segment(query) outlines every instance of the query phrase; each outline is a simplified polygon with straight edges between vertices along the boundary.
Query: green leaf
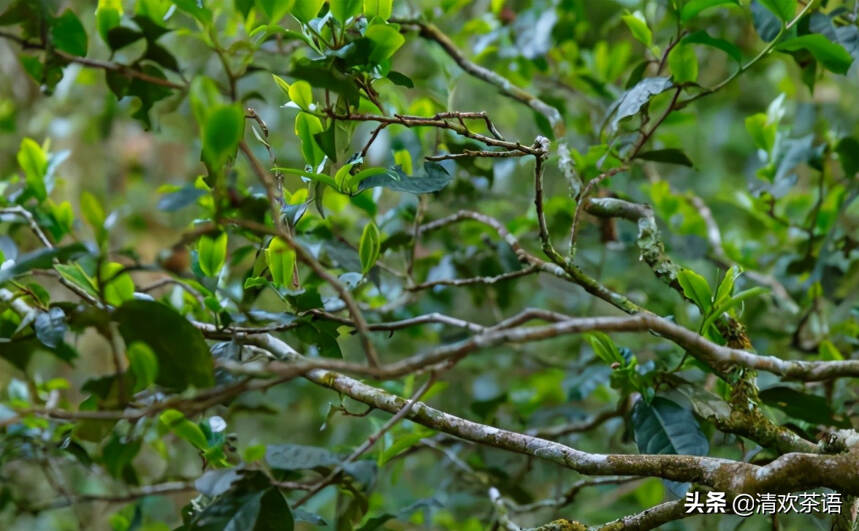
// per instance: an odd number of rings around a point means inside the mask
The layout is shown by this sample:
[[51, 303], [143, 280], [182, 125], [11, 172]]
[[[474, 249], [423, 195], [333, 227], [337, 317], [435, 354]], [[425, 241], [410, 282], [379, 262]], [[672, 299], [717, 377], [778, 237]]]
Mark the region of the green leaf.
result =
[[618, 363], [622, 365], [626, 364], [624, 359], [619, 350], [614, 343], [610, 336], [603, 332], [596, 331], [585, 334], [584, 337], [594, 351], [595, 355], [608, 364]]
[[96, 12], [96, 22], [97, 28], [104, 41], [108, 43], [108, 32], [113, 28], [119, 26], [123, 11], [122, 0], [99, 0]]
[[635, 14], [629, 14], [621, 17], [623, 21], [627, 26], [634, 37], [648, 48], [652, 47], [652, 33], [646, 22], [640, 12], [636, 12]]
[[609, 116], [614, 115], [611, 124], [611, 130], [616, 129], [620, 121], [637, 114], [642, 107], [649, 102], [652, 97], [665, 91], [674, 86], [671, 80], [666, 77], [650, 77], [640, 81], [632, 88], [624, 92], [612, 105], [610, 109]]
[[323, 132], [314, 134], [313, 138], [326, 155], [332, 162], [336, 163], [338, 158], [337, 155], [336, 128], [337, 126], [333, 120]]
[[217, 237], [213, 238], [207, 235], [201, 236], [197, 243], [198, 258], [200, 269], [207, 276], [212, 277], [216, 277], [225, 264], [227, 249], [228, 237], [226, 232], [222, 232]]
[[324, 157], [324, 153], [315, 140], [314, 136], [323, 132], [324, 128], [318, 117], [308, 113], [301, 112], [296, 116], [295, 123], [295, 133], [301, 141], [301, 146], [302, 154], [306, 162], [310, 167], [315, 168], [321, 163]]
[[209, 112], [202, 132], [203, 160], [215, 171], [221, 171], [226, 161], [234, 156], [239, 143], [243, 137], [244, 125], [244, 111], [239, 104], [221, 106]]
[[64, 278], [85, 291], [95, 298], [98, 294], [97, 287], [94, 280], [83, 270], [79, 264], [75, 263], [70, 265], [60, 264], [55, 264], [54, 269]]
[[711, 309], [712, 293], [708, 283], [704, 277], [694, 271], [687, 269], [682, 269], [677, 275], [677, 279], [681, 286], [686, 297], [695, 303], [701, 310], [704, 315]]
[[84, 189], [81, 194], [80, 201], [81, 214], [93, 230], [97, 240], [101, 247], [106, 244], [107, 236], [107, 231], [105, 227], [106, 214], [101, 204], [95, 196]]
[[725, 273], [722, 280], [717, 288], [716, 294], [713, 302], [714, 306], [717, 306], [731, 297], [736, 279], [741, 275], [742, 271], [738, 266], [731, 266]]
[[838, 155], [839, 160], [842, 166], [845, 176], [849, 178], [855, 177], [859, 169], [859, 141], [852, 137], [845, 137], [840, 140], [835, 150]]
[[643, 399], [638, 400], [633, 408], [632, 415], [632, 421], [636, 443], [641, 453], [646, 454], [667, 454], [706, 455], [709, 451], [709, 444], [698, 423], [691, 411], [682, 407], [673, 401], [657, 395], [649, 404]]
[[167, 305], [152, 301], [140, 300], [132, 300], [125, 303], [113, 313], [113, 319], [119, 324], [120, 332], [128, 346], [137, 341], [147, 344], [158, 358], [159, 372], [156, 384], [173, 389], [184, 389], [191, 385], [200, 388], [210, 387], [214, 383], [212, 358], [205, 340], [200, 331], [181, 315]]
[[381, 186], [397, 191], [415, 194], [422, 194], [436, 192], [446, 187], [452, 180], [452, 176], [440, 164], [433, 162], [426, 162], [424, 166], [424, 174], [411, 177], [405, 175], [399, 167], [392, 168], [383, 174], [374, 175], [362, 180], [358, 186], [358, 192], [371, 188]]
[[54, 259], [61, 261], [74, 258], [88, 253], [86, 246], [80, 243], [76, 243], [65, 246], [50, 248], [44, 248], [18, 257], [13, 266], [0, 270], [0, 285], [17, 276], [28, 272], [33, 269], [48, 269], [52, 267]]
[[259, 11], [267, 17], [270, 24], [275, 24], [281, 20], [293, 7], [293, 0], [254, 0]]
[[783, 25], [782, 21], [771, 11], [765, 7], [757, 0], [751, 2], [751, 9], [755, 30], [764, 42], [771, 42], [779, 35], [782, 29]]
[[183, 413], [175, 409], [166, 409], [159, 417], [160, 422], [178, 436], [192, 444], [197, 449], [204, 450], [209, 447], [208, 442], [205, 435], [198, 425], [188, 420]]
[[386, 20], [391, 17], [393, 0], [363, 0], [363, 11], [365, 16], [369, 19], [376, 17]]
[[289, 83], [279, 76], [275, 74], [272, 74], [272, 78], [281, 90], [285, 96], [290, 97], [289, 92], [290, 87]]
[[171, 0], [179, 9], [189, 14], [206, 27], [212, 22], [212, 12], [208, 9], [204, 7], [201, 0]]
[[288, 94], [291, 100], [297, 104], [302, 110], [309, 110], [313, 103], [313, 97], [310, 84], [303, 80], [299, 80], [288, 87]]
[[413, 174], [413, 161], [410, 153], [407, 149], [403, 149], [394, 152], [393, 156], [395, 165], [399, 166], [403, 172], [407, 175]]
[[296, 258], [295, 251], [286, 242], [281, 239], [276, 237], [271, 240], [265, 252], [266, 263], [272, 276], [273, 283], [279, 286], [287, 287], [291, 286]]
[[807, 50], [826, 68], [835, 73], [842, 74], [846, 74], [854, 60], [841, 44], [834, 43], [821, 34], [807, 34], [778, 43], [776, 50], [792, 52], [790, 51]]
[[797, 3], [796, 0], [759, 0], [762, 5], [763, 5], [783, 21], [786, 22], [790, 21], [793, 17], [796, 11], [796, 7]]
[[758, 113], [746, 118], [745, 123], [746, 129], [751, 136], [756, 147], [768, 153], [771, 151], [775, 143], [777, 129], [777, 124], [768, 122], [768, 116], [764, 113]]
[[687, 45], [692, 44], [700, 44], [716, 48], [726, 53], [738, 64], [742, 63], [742, 53], [737, 46], [723, 39], [711, 37], [706, 31], [703, 30], [690, 34], [683, 38], [682, 42]]
[[82, 24], [76, 15], [70, 9], [66, 9], [62, 14], [54, 20], [51, 29], [51, 35], [52, 41], [55, 47], [69, 54], [77, 56], [86, 56], [88, 40], [86, 32]]
[[693, 162], [688, 157], [682, 150], [674, 148], [667, 148], [669, 149], [654, 150], [638, 154], [635, 158], [640, 159], [658, 162], [674, 164], [690, 167], [694, 166]]
[[122, 264], [114, 262], [105, 262], [102, 266], [100, 272], [100, 277], [103, 284], [102, 290], [104, 295], [105, 301], [112, 306], [119, 306], [125, 302], [133, 299], [135, 288], [133, 280], [127, 272], [119, 273], [125, 268]]
[[135, 378], [134, 389], [135, 393], [145, 389], [151, 385], [156, 381], [158, 373], [158, 362], [157, 358], [150, 348], [145, 343], [135, 342], [130, 345], [126, 350], [126, 355], [128, 359], [130, 369]]
[[675, 83], [679, 84], [696, 81], [698, 76], [698, 60], [695, 52], [694, 47], [684, 44], [679, 44], [672, 49], [668, 57], [668, 65], [673, 77]]
[[726, 5], [740, 5], [739, 0], [691, 0], [682, 7], [680, 14], [680, 19], [684, 23], [693, 18], [703, 11], [714, 7]]
[[317, 16], [325, 0], [295, 0], [291, 12], [297, 19], [303, 23], [306, 23]]
[[373, 266], [379, 257], [381, 244], [381, 239], [379, 231], [374, 223], [370, 222], [365, 226], [360, 239], [359, 248], [359, 254], [362, 270], [362, 274], [366, 274]]
[[39, 312], [34, 321], [34, 329], [37, 339], [44, 345], [52, 349], [55, 348], [62, 343], [66, 332], [68, 328], [65, 318], [65, 312], [60, 307], [52, 307], [47, 311]]
[[33, 194], [40, 202], [47, 198], [47, 190], [45, 182], [45, 176], [47, 172], [48, 166], [47, 156], [42, 148], [33, 140], [29, 138], [24, 138], [21, 143], [17, 156], [17, 161], [22, 170], [24, 171], [26, 183]]
[[223, 99], [217, 86], [212, 79], [204, 76], [197, 76], [192, 80], [189, 90], [189, 101], [193, 115], [201, 131], [205, 128], [206, 121], [210, 111], [222, 105]]
[[391, 57], [405, 42], [405, 37], [401, 34], [396, 26], [385, 24], [375, 24], [368, 27], [364, 36], [374, 43], [373, 49], [369, 56], [369, 60], [374, 63], [379, 63]]
[[288, 174], [303, 176], [314, 181], [323, 183], [337, 190], [338, 188], [334, 178], [324, 174], [319, 174], [294, 168], [276, 167], [273, 170]]
[[330, 10], [333, 16], [341, 25], [345, 24], [348, 19], [360, 13], [362, 6], [362, 0], [330, 0]]
[[802, 392], [793, 388], [785, 386], [778, 386], [765, 389], [759, 392], [760, 399], [767, 405], [778, 408], [791, 417], [816, 425], [835, 426], [841, 428], [851, 428], [851, 422], [842, 415], [837, 415], [830, 405], [828, 400], [822, 396]]
[[725, 312], [730, 310], [746, 300], [753, 297], [767, 293], [768, 289], [764, 287], [758, 286], [743, 291], [725, 300], [720, 304], [714, 306], [700, 328], [701, 332], [706, 333], [711, 325]]

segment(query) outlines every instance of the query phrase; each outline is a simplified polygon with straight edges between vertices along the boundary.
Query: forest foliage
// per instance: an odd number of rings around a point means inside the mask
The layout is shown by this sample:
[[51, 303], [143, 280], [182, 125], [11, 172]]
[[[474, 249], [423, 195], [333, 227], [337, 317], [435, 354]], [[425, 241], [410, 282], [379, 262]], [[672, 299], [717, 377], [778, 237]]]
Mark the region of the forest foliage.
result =
[[[0, 526], [4, 529], [222, 530], [361, 529], [736, 529], [855, 529], [859, 520], [859, 202], [859, 3], [846, 0], [109, 0], [8, 0], [0, 3], [0, 459]], [[723, 492], [728, 496], [791, 494], [840, 498], [840, 509], [742, 516], [689, 514], [684, 500]]]

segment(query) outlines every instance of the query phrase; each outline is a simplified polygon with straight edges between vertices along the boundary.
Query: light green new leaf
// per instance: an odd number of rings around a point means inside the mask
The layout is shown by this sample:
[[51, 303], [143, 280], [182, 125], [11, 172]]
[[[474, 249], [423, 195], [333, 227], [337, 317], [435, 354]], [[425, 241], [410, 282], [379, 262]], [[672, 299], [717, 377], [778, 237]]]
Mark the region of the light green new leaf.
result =
[[101, 204], [95, 196], [86, 190], [81, 193], [80, 202], [81, 214], [94, 231], [96, 238], [100, 245], [106, 244], [107, 232], [104, 226], [106, 218], [105, 212]]
[[175, 409], [168, 409], [161, 414], [159, 418], [162, 424], [163, 424], [178, 436], [187, 441], [200, 450], [208, 448], [208, 443], [206, 438], [200, 427], [187, 419], [182, 412]]
[[705, 334], [719, 316], [737, 306], [741, 303], [750, 298], [767, 293], [769, 291], [766, 287], [757, 286], [743, 291], [732, 297], [725, 299], [719, 304], [714, 305], [712, 310], [705, 321], [702, 324], [700, 331]]
[[150, 386], [157, 379], [158, 369], [158, 362], [157, 358], [149, 346], [141, 342], [134, 342], [127, 348], [126, 353], [129, 363], [130, 369], [135, 378], [134, 388], [134, 392], [138, 392]]
[[293, 7], [293, 0], [256, 0], [256, 4], [258, 11], [265, 15], [270, 24], [275, 24], [283, 18]]
[[279, 238], [273, 238], [265, 252], [266, 263], [270, 271], [273, 283], [279, 286], [287, 287], [291, 282], [295, 264], [296, 253], [286, 242]]
[[47, 189], [44, 180], [48, 166], [47, 157], [41, 146], [33, 140], [29, 138], [24, 138], [21, 142], [20, 148], [17, 154], [17, 162], [24, 172], [27, 185], [37, 199], [41, 202], [47, 198]]
[[362, 6], [362, 0], [330, 0], [330, 10], [334, 18], [343, 25], [350, 18], [360, 13]]
[[316, 168], [324, 158], [324, 153], [315, 140], [314, 135], [322, 132], [324, 128], [319, 118], [311, 114], [301, 112], [296, 116], [295, 123], [295, 133], [301, 141], [301, 146], [302, 154], [307, 164], [313, 168]]
[[372, 41], [374, 45], [370, 57], [370, 62], [379, 63], [391, 57], [405, 42], [405, 37], [393, 25], [381, 24], [374, 24], [367, 28], [365, 33], [365, 37]]
[[711, 289], [705, 278], [696, 272], [689, 269], [682, 269], [677, 275], [677, 279], [681, 286], [686, 297], [695, 303], [701, 310], [704, 315], [711, 309], [712, 293]]
[[652, 45], [652, 33], [646, 22], [639, 13], [623, 15], [621, 18], [627, 26], [634, 37], [648, 48]]
[[797, 3], [796, 0], [760, 0], [760, 3], [763, 5], [777, 16], [784, 22], [790, 21], [793, 17], [796, 11], [796, 7]]
[[737, 266], [731, 266], [725, 273], [725, 274], [717, 289], [713, 304], [717, 307], [731, 296], [733, 292], [735, 282], [742, 272], [742, 270]]
[[379, 230], [373, 222], [369, 222], [364, 228], [359, 245], [359, 254], [362, 270], [362, 274], [366, 274], [373, 266], [379, 257], [381, 246], [381, 240]]
[[619, 350], [614, 343], [610, 336], [601, 331], [586, 333], [584, 338], [590, 345], [596, 355], [603, 361], [608, 364], [617, 363], [624, 365], [625, 361]]
[[291, 100], [297, 104], [301, 108], [305, 110], [309, 110], [313, 102], [312, 90], [310, 84], [302, 80], [300, 80], [288, 86], [288, 94]]
[[773, 123], [768, 123], [767, 115], [763, 113], [758, 113], [746, 118], [745, 123], [746, 128], [753, 140], [755, 146], [769, 153], [772, 149], [775, 142], [777, 130], [777, 124]]
[[301, 23], [306, 23], [316, 17], [320, 10], [325, 0], [295, 0], [291, 12]]
[[393, 0], [364, 0], [363, 3], [364, 8], [363, 9], [364, 15], [369, 19], [376, 17], [386, 20], [391, 17]]
[[102, 292], [107, 303], [113, 306], [120, 306], [125, 302], [134, 299], [134, 294], [135, 288], [133, 280], [128, 272], [122, 272], [124, 268], [122, 264], [115, 262], [105, 262], [100, 269], [100, 278], [102, 285]]
[[842, 45], [832, 42], [825, 36], [821, 34], [806, 34], [783, 42], [777, 45], [776, 49], [782, 51], [796, 51], [804, 49], [808, 51], [827, 69], [835, 73], [844, 74], [848, 71], [853, 61], [852, 57]]
[[239, 104], [221, 106], [209, 112], [202, 132], [203, 154], [203, 160], [215, 171], [220, 171], [227, 160], [234, 156], [239, 143], [242, 139], [244, 126], [244, 111]]
[[715, 7], [725, 5], [740, 5], [739, 0], [691, 0], [682, 7], [680, 14], [680, 18], [682, 22], [686, 22], [703, 11]]
[[689, 45], [679, 44], [672, 49], [668, 57], [668, 64], [674, 80], [675, 84], [679, 84], [689, 82], [696, 82], [698, 75], [698, 60], [693, 47]]
[[414, 175], [413, 165], [413, 161], [410, 152], [405, 149], [394, 152], [393, 156], [395, 165], [399, 165], [404, 174], [409, 175]]
[[51, 36], [54, 46], [58, 49], [75, 56], [86, 56], [88, 40], [86, 32], [81, 22], [75, 14], [70, 9], [66, 9], [60, 16], [56, 18], [51, 26]]
[[223, 232], [214, 238], [207, 235], [201, 236], [197, 244], [198, 258], [200, 269], [206, 276], [213, 277], [217, 276], [225, 263], [228, 239], [227, 233]]
[[205, 126], [206, 120], [210, 111], [222, 105], [223, 99], [217, 86], [212, 79], [204, 76], [198, 76], [193, 79], [189, 89], [189, 101], [192, 112], [201, 130]]
[[285, 96], [290, 97], [289, 92], [290, 87], [289, 83], [276, 74], [271, 74], [275, 82], [281, 90]]

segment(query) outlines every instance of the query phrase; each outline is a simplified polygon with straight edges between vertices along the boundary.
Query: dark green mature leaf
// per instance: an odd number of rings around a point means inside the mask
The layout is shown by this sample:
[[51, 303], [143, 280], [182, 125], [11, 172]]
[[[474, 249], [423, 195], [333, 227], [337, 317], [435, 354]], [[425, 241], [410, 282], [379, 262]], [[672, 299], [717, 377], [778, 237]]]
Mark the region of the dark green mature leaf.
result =
[[764, 42], [769, 42], [775, 39], [782, 29], [782, 24], [781, 20], [757, 0], [753, 0], [751, 4], [751, 9], [753, 17], [754, 26], [758, 34]]
[[367, 461], [354, 461], [344, 463], [341, 457], [325, 449], [316, 447], [292, 444], [284, 444], [280, 445], [271, 445], [267, 447], [265, 460], [268, 465], [274, 469], [290, 471], [309, 470], [320, 468], [330, 469], [342, 464], [344, 471], [362, 484], [367, 484], [375, 474], [376, 468], [375, 462]]
[[332, 60], [312, 60], [304, 58], [297, 61], [289, 73], [290, 76], [307, 81], [313, 86], [323, 89], [327, 89], [341, 96], [351, 105], [357, 105], [360, 98], [359, 90], [353, 78], [332, 67]]
[[17, 276], [28, 272], [34, 269], [48, 269], [52, 267], [54, 260], [64, 261], [75, 258], [88, 253], [87, 247], [80, 243], [76, 243], [65, 246], [41, 249], [21, 256], [17, 259], [14, 265], [0, 271], [0, 285]]
[[292, 531], [294, 527], [293, 517], [288, 505], [277, 488], [271, 488], [255, 491], [238, 487], [224, 494], [203, 510], [194, 520], [188, 528], [194, 530], [217, 531], [236, 531], [240, 530], [255, 531]]
[[226, 469], [220, 469], [210, 470], [206, 472], [195, 481], [194, 485], [198, 492], [209, 497], [216, 497], [228, 491], [233, 485], [237, 481], [242, 477], [242, 470], [235, 468], [228, 468]]
[[414, 88], [414, 82], [407, 76], [397, 71], [391, 70], [386, 77], [395, 84], [401, 86], [408, 88]]
[[694, 164], [682, 150], [673, 148], [667, 148], [669, 149], [654, 150], [638, 154], [636, 158], [640, 159], [686, 166], [693, 168]]
[[696, 16], [703, 11], [715, 7], [729, 5], [740, 5], [739, 0], [691, 0], [683, 6], [680, 12], [681, 21], [685, 22]]
[[158, 201], [157, 207], [159, 211], [173, 212], [194, 204], [197, 200], [208, 193], [206, 190], [190, 186], [186, 186], [176, 191], [165, 195]]
[[424, 174], [411, 177], [405, 175], [399, 167], [390, 168], [385, 174], [374, 175], [363, 180], [358, 186], [358, 192], [371, 188], [381, 186], [397, 191], [415, 194], [423, 194], [436, 192], [446, 187], [452, 180], [452, 176], [439, 164], [432, 162], [427, 162], [424, 166]]
[[859, 169], [859, 141], [852, 137], [845, 137], [839, 141], [836, 150], [844, 172], [847, 177], [855, 177]]
[[47, 311], [39, 313], [34, 322], [35, 333], [38, 339], [46, 346], [50, 348], [56, 348], [63, 340], [65, 333], [69, 328], [65, 320], [65, 313], [60, 307], [52, 307]]
[[645, 400], [637, 401], [632, 412], [635, 439], [640, 452], [646, 454], [669, 454], [706, 455], [709, 451], [709, 444], [692, 412], [673, 401], [657, 395], [649, 405]]
[[842, 45], [831, 41], [821, 34], [806, 34], [779, 43], [776, 47], [777, 50], [791, 52], [801, 50], [807, 50], [825, 67], [830, 71], [841, 74], [845, 74], [849, 69], [853, 61], [852, 57]]
[[612, 105], [609, 115], [614, 115], [611, 125], [612, 130], [616, 129], [619, 122], [638, 113], [641, 108], [650, 101], [652, 97], [661, 93], [673, 87], [672, 81], [667, 77], [652, 77], [643, 79], [632, 88], [628, 90], [616, 101]]
[[138, 454], [141, 447], [141, 439], [131, 439], [121, 436], [114, 432], [106, 445], [102, 448], [101, 461], [112, 477], [121, 478], [126, 467], [130, 466], [132, 460]]
[[[137, 78], [133, 78], [127, 85], [127, 88], [123, 91], [123, 95], [133, 96], [140, 99], [140, 106], [132, 116], [141, 122], [147, 129], [151, 129], [152, 125], [149, 112], [155, 103], [167, 97], [172, 93], [170, 89], [154, 83]], [[151, 64], [146, 64], [140, 68], [143, 73], [153, 78], [166, 79], [166, 77], [161, 69]], [[121, 74], [115, 73], [114, 75], [124, 78]], [[121, 98], [121, 94], [117, 94], [117, 98]]]
[[842, 428], [851, 428], [850, 421], [842, 415], [837, 415], [830, 405], [828, 400], [822, 396], [805, 393], [790, 387], [782, 386], [777, 386], [760, 391], [759, 396], [764, 403], [773, 407], [780, 409], [793, 418], [805, 421], [815, 425], [836, 426]]
[[127, 345], [138, 341], [147, 344], [158, 358], [159, 371], [156, 383], [169, 388], [183, 389], [191, 385], [200, 388], [208, 387], [214, 384], [212, 359], [207, 345], [201, 333], [187, 320], [170, 307], [157, 302], [141, 300], [133, 300], [125, 303], [113, 313], [113, 319], [119, 323], [120, 331]]
[[88, 41], [86, 32], [78, 17], [70, 9], [66, 9], [62, 14], [54, 20], [51, 26], [51, 35], [53, 44], [59, 49], [69, 54], [77, 56], [85, 56], [87, 52], [87, 43]]
[[742, 63], [742, 53], [737, 46], [723, 39], [712, 37], [704, 30], [693, 33], [683, 38], [682, 42], [689, 44], [701, 44], [719, 49], [729, 55], [732, 59], [738, 63]]

